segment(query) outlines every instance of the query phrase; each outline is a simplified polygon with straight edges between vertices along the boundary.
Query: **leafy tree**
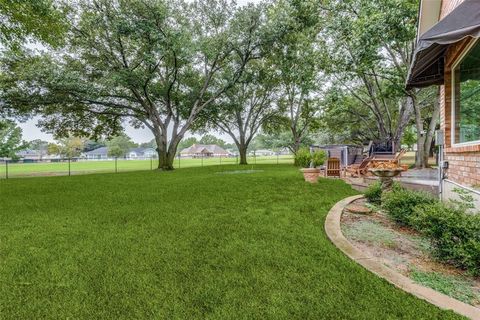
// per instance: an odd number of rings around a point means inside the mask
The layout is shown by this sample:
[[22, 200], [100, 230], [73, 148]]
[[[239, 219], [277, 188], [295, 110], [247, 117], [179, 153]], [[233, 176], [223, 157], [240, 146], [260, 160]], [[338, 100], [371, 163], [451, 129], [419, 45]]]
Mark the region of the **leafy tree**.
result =
[[148, 1], [93, 0], [78, 2], [72, 9], [76, 15], [65, 46], [57, 52], [39, 56], [29, 56], [5, 60], [8, 78], [4, 80], [3, 101], [6, 108], [43, 115], [40, 125], [59, 136], [87, 136], [114, 135], [122, 130], [123, 120], [128, 120], [134, 127], [147, 127], [154, 135], [159, 156], [159, 168], [168, 170], [173, 169], [173, 162], [178, 144], [197, 118], [200, 111], [213, 102], [238, 81], [249, 61], [259, 56], [265, 19], [259, 8], [252, 5], [238, 8], [225, 0], [204, 0], [193, 2], [152, 0]]
[[43, 157], [43, 156], [48, 154], [48, 142], [40, 139], [36, 139], [29, 142], [28, 143], [28, 147], [31, 149], [38, 151], [41, 160]]
[[405, 129], [402, 139], [402, 145], [407, 145], [408, 149], [411, 150], [416, 142], [417, 141], [417, 137], [414, 129], [410, 126]]
[[16, 123], [10, 120], [0, 120], [0, 157], [4, 158], [8, 158], [17, 159], [16, 153], [21, 150], [27, 147], [27, 145], [22, 139], [22, 132], [21, 128], [16, 125]]
[[53, 143], [49, 143], [47, 147], [47, 153], [50, 155], [59, 155], [61, 147], [57, 144]]
[[[259, 134], [255, 139], [256, 145], [258, 149], [262, 148], [263, 149], [270, 149], [275, 151], [279, 151], [280, 149], [287, 148], [293, 153], [297, 146], [293, 146], [292, 136], [290, 132], [286, 131], [277, 132], [266, 134]], [[313, 138], [309, 135], [302, 139], [302, 141], [300, 144], [300, 148], [304, 147], [308, 147], [314, 143]]]
[[194, 137], [189, 137], [185, 139], [184, 139], [180, 142], [178, 146], [178, 150], [179, 152], [186, 148], [187, 148], [193, 145], [193, 144], [197, 144], [200, 142]]
[[[418, 7], [418, 0], [382, 0], [378, 1], [358, 0], [333, 0], [326, 5], [323, 16], [324, 26], [321, 32], [323, 55], [323, 68], [331, 78], [334, 90], [343, 92], [342, 96], [352, 98], [358, 107], [353, 109], [355, 115], [347, 117], [355, 121], [349, 125], [373, 123], [376, 132], [367, 131], [368, 135], [383, 141], [393, 141], [398, 147], [404, 129], [408, 124], [415, 109], [415, 92], [404, 90], [405, 80], [416, 33], [415, 24]], [[346, 116], [350, 111], [344, 108], [340, 114], [338, 106], [333, 109], [333, 116]]]
[[[262, 126], [278, 117], [279, 112], [275, 102], [275, 94], [276, 84], [270, 70], [265, 65], [264, 59], [251, 63], [238, 83], [225, 93], [223, 97], [209, 107], [204, 109], [200, 116], [206, 121], [206, 128], [217, 128], [231, 137], [238, 149], [240, 158], [240, 164], [247, 164], [247, 151], [252, 140]], [[226, 143], [222, 141], [222, 146]]]
[[106, 145], [108, 149], [108, 155], [114, 157], [125, 157], [125, 156], [129, 150], [130, 149], [137, 146], [131, 139], [130, 137], [125, 134], [120, 134], [106, 141]]
[[64, 138], [59, 140], [58, 150], [59, 152], [58, 153], [63, 156], [68, 158], [72, 158], [79, 157], [81, 154], [84, 148], [84, 143], [85, 143], [84, 139], [83, 139], [79, 137], [67, 137], [69, 138]]
[[369, 108], [363, 104], [359, 104], [357, 98], [349, 92], [333, 86], [327, 93], [323, 101], [323, 109], [320, 118], [320, 128], [326, 135], [326, 139], [325, 143], [341, 143], [368, 144], [369, 141], [381, 141], [382, 139], [377, 128], [377, 120]]
[[105, 147], [106, 145], [105, 141], [101, 140], [86, 140], [84, 144], [84, 152], [88, 152], [96, 149], [101, 147]]
[[214, 144], [223, 147], [225, 146], [226, 142], [222, 139], [210, 134], [208, 134], [202, 136], [199, 142], [201, 144], [209, 145], [210, 144]]
[[[155, 139], [150, 140], [152, 141], [146, 142], [139, 144], [139, 147], [146, 148], [156, 148], [156, 144]], [[180, 148], [180, 143], [179, 146], [178, 148]]]
[[283, 18], [290, 16], [285, 23], [288, 30], [283, 36], [282, 40], [275, 42], [269, 56], [280, 80], [279, 86], [282, 93], [278, 101], [279, 107], [284, 113], [284, 121], [269, 124], [267, 132], [281, 132], [287, 130], [291, 132], [291, 141], [288, 145], [293, 153], [297, 152], [310, 132], [318, 129], [318, 117], [320, 110], [319, 98], [321, 86], [324, 82], [320, 76], [319, 61], [320, 55], [317, 38], [319, 23], [317, 16], [320, 7], [313, 1], [280, 1], [274, 14]]
[[53, 45], [58, 44], [67, 28], [65, 10], [56, 6], [52, 0], [2, 0], [0, 3], [0, 18], [2, 22], [0, 26], [0, 43], [9, 47], [16, 47], [23, 42], [28, 37]]

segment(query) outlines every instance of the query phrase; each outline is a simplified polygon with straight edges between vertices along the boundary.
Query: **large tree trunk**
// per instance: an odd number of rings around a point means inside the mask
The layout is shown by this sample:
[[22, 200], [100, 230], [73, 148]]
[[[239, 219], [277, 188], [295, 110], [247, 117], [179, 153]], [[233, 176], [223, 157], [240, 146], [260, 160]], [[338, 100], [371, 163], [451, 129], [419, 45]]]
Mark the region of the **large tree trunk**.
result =
[[161, 149], [162, 148], [157, 147], [158, 159], [158, 169], [161, 170], [173, 170], [173, 159], [170, 160], [169, 154]]
[[429, 164], [428, 162], [432, 144], [433, 137], [435, 130], [437, 121], [440, 114], [440, 107], [438, 101], [438, 95], [434, 101], [434, 109], [432, 113], [432, 117], [428, 126], [427, 130], [424, 130], [424, 122], [418, 105], [415, 109], [415, 120], [417, 131], [417, 149], [415, 167], [418, 168], [428, 168]]
[[237, 145], [239, 152], [240, 160], [239, 164], [242, 165], [247, 165], [247, 150], [248, 146], [240, 144], [238, 145]]
[[399, 151], [401, 147], [401, 139], [405, 130], [411, 119], [411, 117], [415, 110], [415, 102], [413, 97], [407, 96], [404, 103], [400, 107], [400, 112], [398, 120], [398, 124], [394, 135], [393, 140], [395, 147], [395, 152]]
[[[172, 146], [169, 147], [166, 134], [163, 134], [159, 128], [155, 128], [153, 132], [157, 146], [156, 150], [158, 155], [158, 170], [164, 170], [168, 171], [174, 169], [173, 164], [175, 157], [176, 145], [173, 153], [171, 152]], [[172, 139], [171, 145], [174, 142], [178, 139]]]

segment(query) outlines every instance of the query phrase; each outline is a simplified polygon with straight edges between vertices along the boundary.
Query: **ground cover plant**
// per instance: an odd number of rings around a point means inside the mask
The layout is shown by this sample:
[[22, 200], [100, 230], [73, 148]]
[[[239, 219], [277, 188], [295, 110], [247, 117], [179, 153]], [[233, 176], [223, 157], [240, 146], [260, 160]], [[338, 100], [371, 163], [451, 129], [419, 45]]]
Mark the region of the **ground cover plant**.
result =
[[457, 275], [451, 275], [435, 272], [427, 272], [414, 269], [410, 275], [415, 282], [422, 284], [466, 303], [473, 304], [478, 304], [480, 301], [480, 288], [474, 289], [471, 281]]
[[397, 186], [393, 191], [382, 194], [381, 205], [391, 219], [401, 225], [410, 227], [420, 232], [429, 238], [432, 243], [432, 252], [439, 260], [466, 270], [475, 275], [480, 275], [480, 215], [467, 211], [473, 208], [467, 195], [461, 195], [461, 200], [452, 201], [448, 203], [443, 203], [424, 193], [408, 190]]
[[[167, 318], [200, 319], [461, 319], [452, 312], [441, 310], [394, 287], [353, 262], [329, 242], [324, 232], [324, 220], [329, 209], [339, 200], [356, 193], [341, 180], [321, 179], [315, 186], [304, 182], [298, 169], [288, 165], [228, 166], [180, 169], [172, 172], [151, 171], [59, 177], [0, 180], [0, 316], [5, 319], [163, 319]], [[222, 171], [251, 170], [260, 170], [246, 174], [217, 174]]]

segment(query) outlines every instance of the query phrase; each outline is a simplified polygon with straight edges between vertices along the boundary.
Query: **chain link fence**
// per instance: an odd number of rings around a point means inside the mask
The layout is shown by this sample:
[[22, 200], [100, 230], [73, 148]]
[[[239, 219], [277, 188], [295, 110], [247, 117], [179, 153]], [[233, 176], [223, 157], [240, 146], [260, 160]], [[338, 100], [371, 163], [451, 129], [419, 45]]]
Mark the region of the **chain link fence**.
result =
[[[5, 179], [22, 177], [74, 175], [97, 173], [115, 173], [132, 171], [153, 170], [158, 167], [158, 158], [153, 158], [135, 159], [114, 158], [110, 159], [93, 160], [82, 158], [69, 158], [42, 160], [23, 160], [17, 161], [0, 159], [0, 179]], [[191, 158], [177, 157], [174, 162], [174, 168], [200, 167], [215, 165], [239, 164], [239, 157], [209, 157]], [[249, 156], [247, 160], [249, 164], [253, 165], [258, 164], [293, 164], [293, 155], [275, 155], [271, 156]]]

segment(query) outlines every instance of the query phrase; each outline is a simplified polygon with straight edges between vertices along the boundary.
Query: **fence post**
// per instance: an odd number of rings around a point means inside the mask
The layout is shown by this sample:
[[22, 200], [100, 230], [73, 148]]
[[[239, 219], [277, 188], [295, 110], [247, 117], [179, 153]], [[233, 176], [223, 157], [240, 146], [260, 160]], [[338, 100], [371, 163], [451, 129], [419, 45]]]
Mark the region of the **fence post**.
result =
[[153, 156], [151, 156], [150, 161], [150, 170], [153, 170]]
[[201, 160], [201, 165], [203, 168], [203, 160], [204, 156], [202, 153]]
[[277, 166], [279, 163], [279, 154], [277, 152]]
[[180, 168], [181, 167], [180, 154], [178, 154], [178, 168]]
[[5, 160], [6, 168], [6, 179], [10, 178], [9, 177], [8, 172], [8, 159]]
[[118, 157], [113, 158], [115, 159], [115, 173], [118, 173], [118, 167], [117, 160], [118, 162]]
[[254, 151], [254, 164], [256, 164], [256, 154]]
[[221, 164], [221, 155], [219, 158], [220, 166]]
[[238, 166], [238, 155], [236, 155], [236, 163]]
[[69, 156], [68, 161], [68, 175], [71, 176], [71, 159]]

